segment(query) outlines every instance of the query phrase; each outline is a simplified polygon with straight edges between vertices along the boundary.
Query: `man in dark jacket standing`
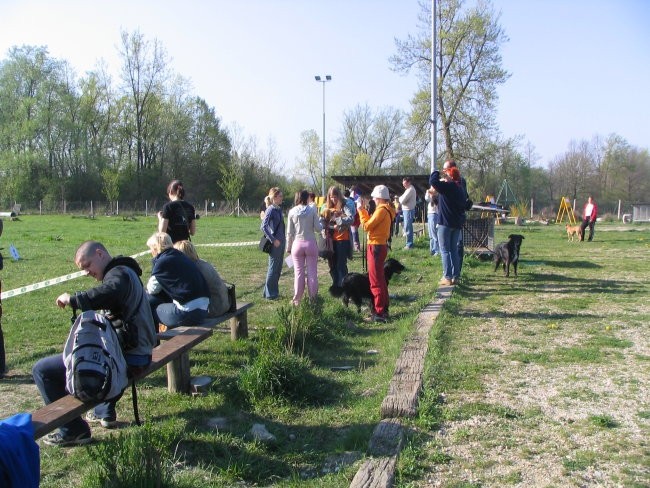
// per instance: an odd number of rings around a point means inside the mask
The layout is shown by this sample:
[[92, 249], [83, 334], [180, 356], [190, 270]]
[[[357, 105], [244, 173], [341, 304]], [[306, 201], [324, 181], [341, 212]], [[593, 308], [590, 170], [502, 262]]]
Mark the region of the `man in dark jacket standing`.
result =
[[[64, 308], [69, 305], [82, 311], [93, 310], [102, 310], [110, 313], [114, 318], [129, 322], [134, 326], [135, 344], [123, 352], [130, 371], [146, 368], [151, 361], [152, 350], [156, 343], [156, 333], [149, 303], [144, 294], [144, 289], [139, 277], [143, 272], [134, 258], [119, 256], [113, 258], [102, 244], [96, 241], [86, 241], [80, 245], [75, 254], [75, 265], [102, 284], [83, 292], [78, 292], [73, 295], [64, 292], [56, 300], [57, 307]], [[65, 384], [65, 368], [62, 353], [39, 360], [34, 366], [32, 371], [35, 383], [46, 404], [51, 403], [66, 395]], [[60, 428], [58, 432], [53, 432], [44, 438], [44, 442], [49, 445], [68, 446], [85, 444], [91, 441], [90, 426], [80, 416]], [[121, 395], [99, 405], [85, 416], [87, 421], [100, 422], [103, 427], [110, 428], [117, 424], [115, 406]]]

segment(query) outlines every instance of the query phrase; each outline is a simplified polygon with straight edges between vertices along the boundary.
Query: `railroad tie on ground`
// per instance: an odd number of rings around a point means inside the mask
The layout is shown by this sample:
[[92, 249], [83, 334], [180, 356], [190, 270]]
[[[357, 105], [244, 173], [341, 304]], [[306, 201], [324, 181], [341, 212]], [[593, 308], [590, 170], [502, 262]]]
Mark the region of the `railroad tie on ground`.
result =
[[363, 463], [353, 479], [350, 488], [388, 488], [393, 487], [398, 456], [402, 448], [404, 435], [400, 417], [414, 417], [417, 413], [418, 399], [422, 386], [425, 360], [428, 349], [428, 335], [445, 301], [451, 297], [453, 287], [440, 287], [437, 292], [435, 299], [422, 310], [416, 319], [414, 326], [414, 333], [404, 346], [397, 361], [393, 377], [390, 383], [388, 392], [381, 405], [381, 414], [382, 420], [375, 429], [369, 443], [369, 453], [371, 457]]

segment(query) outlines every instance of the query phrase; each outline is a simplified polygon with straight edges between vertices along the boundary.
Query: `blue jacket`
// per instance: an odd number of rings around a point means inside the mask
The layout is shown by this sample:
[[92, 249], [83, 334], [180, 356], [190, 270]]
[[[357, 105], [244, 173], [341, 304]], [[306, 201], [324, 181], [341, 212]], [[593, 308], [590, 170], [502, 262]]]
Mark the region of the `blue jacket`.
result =
[[274, 205], [272, 205], [267, 208], [263, 221], [261, 225], [261, 229], [269, 241], [274, 242], [276, 239], [282, 242], [285, 240], [285, 227], [281, 208]]
[[439, 200], [438, 205], [439, 211], [438, 215], [439, 225], [455, 228], [462, 228], [465, 221], [465, 209], [464, 211], [466, 197], [465, 192], [460, 185], [452, 181], [441, 181], [439, 171], [435, 170], [431, 175], [428, 183], [439, 192]]
[[40, 467], [39, 448], [33, 438], [34, 432], [31, 415], [27, 413], [21, 413], [0, 421], [0, 485], [4, 488], [38, 488], [40, 477]]
[[183, 253], [174, 248], [169, 248], [164, 250], [153, 259], [153, 265], [151, 274], [169, 297], [180, 304], [184, 304], [198, 298], [204, 297], [209, 298], [210, 295], [208, 287], [203, 277], [196, 264]]

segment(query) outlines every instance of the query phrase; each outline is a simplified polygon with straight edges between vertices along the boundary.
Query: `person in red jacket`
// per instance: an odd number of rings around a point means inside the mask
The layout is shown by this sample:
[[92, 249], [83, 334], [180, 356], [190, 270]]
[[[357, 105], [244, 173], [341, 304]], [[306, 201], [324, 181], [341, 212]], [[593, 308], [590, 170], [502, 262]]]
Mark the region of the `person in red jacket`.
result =
[[583, 212], [583, 220], [581, 224], [581, 231], [580, 240], [584, 242], [584, 237], [586, 228], [588, 225], [590, 230], [589, 234], [588, 241], [592, 241], [594, 232], [594, 228], [596, 221], [598, 212], [598, 208], [596, 203], [590, 195], [587, 202], [584, 207]]
[[371, 216], [367, 208], [368, 202], [366, 198], [360, 197], [357, 201], [358, 213], [362, 227], [366, 233], [368, 241], [367, 246], [368, 275], [370, 283], [370, 290], [373, 297], [374, 314], [371, 319], [376, 322], [386, 322], [388, 318], [389, 301], [388, 288], [384, 272], [384, 264], [388, 251], [388, 240], [391, 234], [392, 221], [395, 217], [395, 210], [390, 201], [389, 190], [385, 185], [378, 185], [373, 189], [371, 196], [377, 206]]

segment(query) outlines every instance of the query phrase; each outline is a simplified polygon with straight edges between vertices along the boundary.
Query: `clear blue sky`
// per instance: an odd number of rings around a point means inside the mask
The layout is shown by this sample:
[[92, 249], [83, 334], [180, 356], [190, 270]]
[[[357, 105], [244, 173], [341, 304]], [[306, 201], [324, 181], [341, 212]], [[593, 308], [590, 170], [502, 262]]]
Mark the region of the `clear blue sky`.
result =
[[[391, 72], [387, 59], [395, 52], [394, 39], [418, 32], [418, 0], [332, 0], [319, 2], [307, 0], [108, 0], [0, 0], [0, 55], [3, 59], [11, 45], [47, 45], [52, 56], [68, 60], [81, 76], [101, 58], [107, 61], [117, 83], [119, 29], [138, 30], [148, 39], [159, 38], [171, 57], [172, 70], [191, 80], [193, 93], [207, 100], [227, 126], [237, 124], [245, 134], [255, 136], [261, 149], [273, 138], [281, 163], [291, 166], [300, 153], [300, 132], [311, 128], [322, 134], [322, 85], [314, 80], [314, 75], [332, 74], [333, 81], [326, 84], [327, 143], [338, 138], [343, 112], [366, 103], [375, 110], [389, 106], [407, 110], [416, 86], [415, 79]], [[501, 23], [510, 39], [503, 47], [503, 65], [513, 75], [500, 90], [498, 121], [506, 138], [519, 134], [534, 145], [543, 165], [566, 150], [570, 141], [617, 133], [636, 146], [650, 148], [650, 0], [494, 0], [495, 9], [502, 12]]]

